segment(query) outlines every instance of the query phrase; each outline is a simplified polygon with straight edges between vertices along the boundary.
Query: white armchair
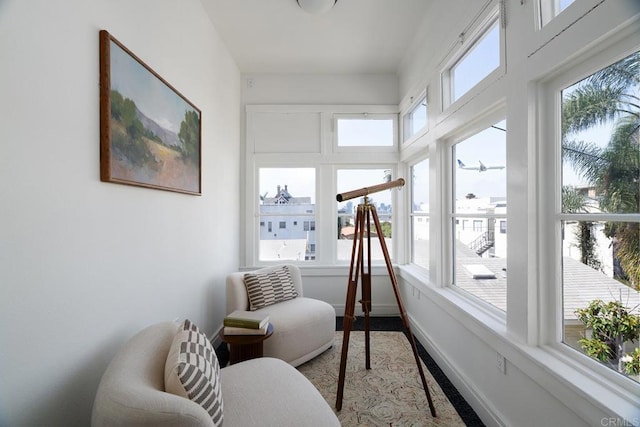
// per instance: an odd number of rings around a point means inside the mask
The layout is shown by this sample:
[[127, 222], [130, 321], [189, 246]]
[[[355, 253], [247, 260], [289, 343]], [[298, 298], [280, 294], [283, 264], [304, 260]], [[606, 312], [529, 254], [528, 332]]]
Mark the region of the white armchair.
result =
[[[274, 328], [274, 333], [270, 338], [264, 341], [263, 353], [265, 357], [273, 357], [283, 360], [293, 366], [297, 366], [313, 358], [332, 346], [335, 332], [336, 313], [331, 305], [323, 301], [304, 297], [301, 275], [298, 267], [294, 265], [287, 265], [290, 272], [292, 281], [297, 293], [297, 297], [261, 308], [254, 311], [269, 313], [270, 321]], [[249, 310], [249, 299], [244, 279], [246, 273], [259, 274], [272, 272], [283, 267], [283, 265], [264, 268], [250, 272], [234, 272], [227, 277], [226, 284], [226, 310], [228, 314], [236, 310]]]

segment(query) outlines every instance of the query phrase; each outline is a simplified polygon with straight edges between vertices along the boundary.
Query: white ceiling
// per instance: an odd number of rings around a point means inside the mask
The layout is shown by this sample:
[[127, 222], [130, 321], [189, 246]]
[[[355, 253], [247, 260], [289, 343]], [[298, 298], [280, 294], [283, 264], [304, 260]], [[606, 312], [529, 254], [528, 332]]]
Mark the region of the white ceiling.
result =
[[299, 8], [296, 0], [201, 0], [211, 20], [242, 73], [395, 73], [406, 52], [423, 22], [432, 0], [338, 0], [334, 8], [322, 15], [311, 15]]

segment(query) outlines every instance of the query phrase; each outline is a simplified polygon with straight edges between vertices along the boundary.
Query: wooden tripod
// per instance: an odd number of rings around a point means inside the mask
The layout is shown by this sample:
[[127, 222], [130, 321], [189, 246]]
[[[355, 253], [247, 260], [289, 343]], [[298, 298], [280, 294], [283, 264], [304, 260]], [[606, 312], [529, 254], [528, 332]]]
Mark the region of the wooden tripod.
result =
[[[411, 345], [432, 416], [436, 418], [436, 412], [431, 397], [412, 333], [411, 333], [407, 315], [400, 295], [397, 280], [390, 259], [375, 206], [368, 203], [368, 197], [365, 195], [363, 204], [358, 205], [357, 209], [350, 267], [348, 286], [343, 323], [343, 339], [336, 404], [336, 408], [339, 412], [342, 407], [343, 393], [350, 333], [353, 328], [355, 301], [359, 276], [362, 282], [362, 297], [361, 301], [365, 324], [365, 363], [366, 369], [371, 369], [370, 362], [370, 341], [369, 314], [371, 310], [371, 245], [370, 228], [372, 218], [382, 250], [395, 295], [396, 299], [407, 337]], [[365, 270], [364, 243], [365, 234], [367, 251]]]

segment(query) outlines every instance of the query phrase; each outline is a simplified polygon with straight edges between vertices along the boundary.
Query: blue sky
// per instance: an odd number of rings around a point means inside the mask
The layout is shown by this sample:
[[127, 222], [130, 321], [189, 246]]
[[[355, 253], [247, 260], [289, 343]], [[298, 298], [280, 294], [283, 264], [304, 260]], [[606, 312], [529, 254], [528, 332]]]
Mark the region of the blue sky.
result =
[[456, 199], [463, 199], [467, 194], [472, 193], [479, 197], [506, 197], [506, 169], [496, 170], [489, 170], [482, 172], [475, 170], [462, 170], [457, 167], [457, 159], [461, 160], [467, 166], [478, 167], [480, 160], [486, 166], [506, 166], [506, 132], [499, 129], [506, 129], [506, 120], [495, 124], [496, 128], [490, 127], [456, 144], [453, 151], [454, 157], [455, 191]]

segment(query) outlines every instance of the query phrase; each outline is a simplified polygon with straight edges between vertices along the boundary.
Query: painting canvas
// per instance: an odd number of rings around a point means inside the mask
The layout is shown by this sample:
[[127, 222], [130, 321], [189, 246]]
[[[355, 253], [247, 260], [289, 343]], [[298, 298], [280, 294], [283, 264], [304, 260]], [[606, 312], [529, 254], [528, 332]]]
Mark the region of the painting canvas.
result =
[[100, 33], [100, 48], [101, 180], [106, 181], [199, 195], [201, 194], [201, 112], [174, 88], [107, 32], [103, 29]]

